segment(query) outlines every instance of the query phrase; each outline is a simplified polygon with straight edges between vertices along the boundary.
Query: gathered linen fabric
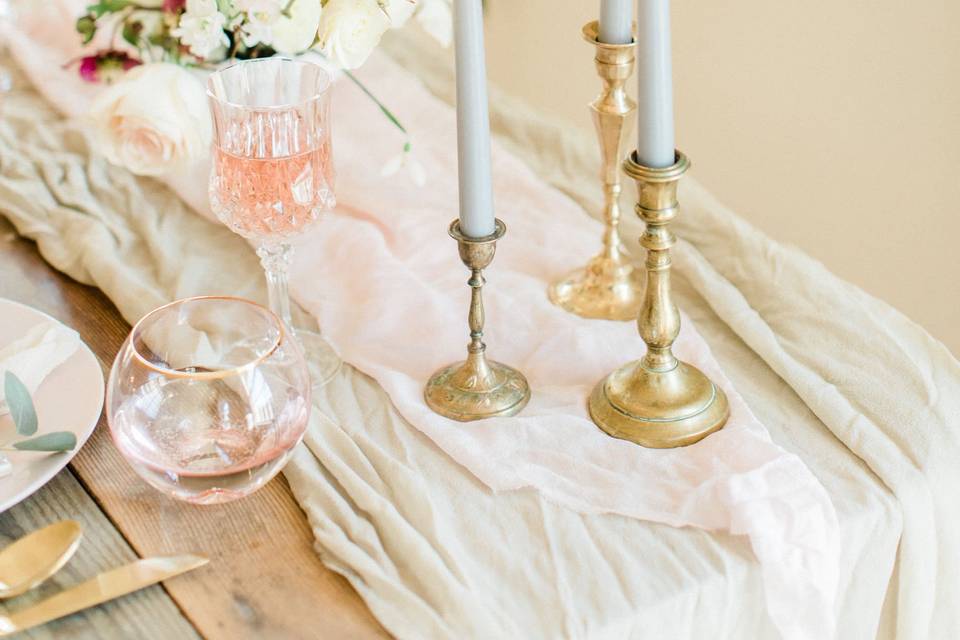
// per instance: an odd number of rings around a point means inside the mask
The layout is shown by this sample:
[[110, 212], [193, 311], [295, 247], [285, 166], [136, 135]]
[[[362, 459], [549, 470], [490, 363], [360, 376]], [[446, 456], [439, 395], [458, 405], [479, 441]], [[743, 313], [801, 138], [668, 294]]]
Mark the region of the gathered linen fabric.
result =
[[[774, 637], [774, 629], [760, 599], [761, 573], [737, 539], [688, 529], [673, 529], [612, 515], [581, 515], [527, 490], [493, 494], [400, 418], [373, 382], [348, 368], [321, 400], [339, 423], [319, 420], [311, 427], [306, 446], [284, 472], [314, 526], [325, 562], [348, 577], [387, 628], [400, 637]], [[872, 637], [885, 616], [882, 634], [892, 634], [891, 616], [897, 613], [901, 637], [937, 637], [957, 621], [944, 599], [956, 590], [956, 573], [936, 573], [956, 548], [937, 533], [956, 526], [942, 501], [921, 501], [931, 482], [951, 477], [943, 464], [930, 465], [929, 451], [868, 450], [904, 429], [925, 429], [941, 449], [936, 460], [949, 460], [957, 447], [948, 430], [951, 406], [932, 401], [956, 394], [957, 366], [944, 348], [888, 307], [838, 280], [803, 255], [782, 249], [715, 204], [692, 180], [685, 180], [681, 231], [697, 243], [677, 250], [679, 272], [690, 275], [697, 293], [678, 280], [680, 299], [723, 360], [725, 368], [778, 439], [807, 460], [833, 497], [841, 525], [840, 596], [836, 605], [842, 637]], [[105, 164], [90, 153], [79, 126], [60, 125], [33, 100], [5, 104], [0, 203], [21, 232], [37, 239], [46, 258], [78, 279], [100, 285], [132, 321], [157, 301], [191, 293], [231, 292], [260, 297], [259, 272], [250, 252], [226, 231], [190, 215], [166, 189]], [[893, 405], [906, 426], [885, 421], [883, 412], [869, 411], [877, 364], [834, 347], [820, 351], [816, 345], [864, 326], [874, 328], [869, 337], [883, 364], [929, 385], [901, 385], [882, 407]], [[594, 153], [553, 155], [569, 138], [552, 139], [532, 123], [513, 123], [511, 140], [522, 145], [525, 136], [537, 137], [542, 174], [557, 177], [566, 162], [571, 192], [590, 175]], [[906, 524], [913, 542], [899, 568], [900, 603], [895, 596], [882, 608], [900, 536], [899, 507], [921, 516]], [[830, 428], [896, 492], [899, 505], [861, 460], [833, 439], [784, 381], [791, 383]], [[731, 332], [718, 314], [729, 320], [782, 377], [782, 381]], [[901, 341], [926, 357], [909, 367], [908, 352], [887, 347]], [[837, 381], [830, 378], [853, 363], [866, 373]], [[793, 320], [814, 299], [828, 311]], [[798, 291], [795, 301], [778, 288], [779, 277]], [[464, 291], [462, 266], [453, 261], [446, 268], [459, 272], [458, 291]], [[817, 397], [825, 379], [839, 391]], [[910, 596], [918, 592], [933, 598], [920, 604]], [[924, 560], [905, 572], [903, 561]], [[850, 415], [870, 423], [842, 423]]]
[[[744, 638], [780, 638], [765, 605], [763, 574], [744, 538], [689, 527], [677, 528], [611, 514], [584, 514], [555, 504], [534, 490], [494, 493], [403, 419], [376, 382], [349, 366], [315, 399], [318, 407], [304, 443], [283, 471], [314, 529], [322, 562], [347, 577], [382, 624], [399, 638]], [[234, 293], [264, 301], [262, 274], [252, 251], [240, 238], [190, 212], [173, 193], [152, 179], [136, 178], [93, 153], [79, 123], [61, 119], [35, 95], [20, 89], [0, 106], [0, 208], [24, 235], [34, 238], [46, 259], [78, 280], [100, 286], [130, 322], [163, 301], [194, 294]], [[884, 486], [819, 423], [790, 389], [738, 340], [681, 278], [676, 281], [678, 297], [709, 340], [779, 439], [808, 459], [837, 504], [841, 536], [840, 595], [835, 605], [840, 637], [873, 636], [878, 627], [900, 533], [899, 508]]]
[[[363, 93], [341, 91], [334, 109], [340, 206], [334, 214], [295, 242], [300, 257], [290, 277], [295, 298], [317, 318], [326, 336], [346, 361], [378, 380], [404, 418], [496, 492], [532, 488], [554, 503], [585, 513], [613, 513], [679, 526], [691, 526], [746, 535], [761, 564], [769, 615], [785, 638], [822, 638], [833, 634], [840, 542], [835, 511], [825, 490], [798, 457], [776, 445], [722, 372], [699, 333], [687, 321], [675, 346], [677, 356], [698, 366], [727, 392], [732, 414], [724, 429], [694, 446], [669, 450], [648, 450], [598, 431], [586, 414], [585, 399], [593, 385], [609, 371], [644, 352], [633, 323], [587, 321], [568, 314], [549, 303], [545, 292], [550, 280], [589, 256], [602, 230], [567, 196], [545, 184], [504, 148], [493, 149], [494, 176], [502, 214], [512, 229], [493, 266], [501, 281], [486, 288], [487, 316], [495, 343], [494, 357], [503, 358], [527, 374], [534, 398], [520, 416], [460, 424], [432, 413], [422, 399], [423, 382], [446, 360], [463, 357], [465, 272], [445, 231], [456, 196], [455, 112], [400, 67], [382, 57], [365, 73], [368, 83], [392, 98], [392, 109], [411, 114], [406, 125], [417, 132], [417, 154], [434, 181], [426, 190], [399, 180], [384, 180], [369, 159], [368, 139], [401, 146], [395, 131]], [[172, 183], [185, 197], [205, 191], [206, 175], [195, 172], [189, 181], [180, 173]], [[62, 104], [73, 115], [84, 114], [85, 101], [76, 98]], [[56, 90], [64, 95], [76, 78], [62, 78]], [[193, 201], [192, 206], [207, 212], [206, 202]]]

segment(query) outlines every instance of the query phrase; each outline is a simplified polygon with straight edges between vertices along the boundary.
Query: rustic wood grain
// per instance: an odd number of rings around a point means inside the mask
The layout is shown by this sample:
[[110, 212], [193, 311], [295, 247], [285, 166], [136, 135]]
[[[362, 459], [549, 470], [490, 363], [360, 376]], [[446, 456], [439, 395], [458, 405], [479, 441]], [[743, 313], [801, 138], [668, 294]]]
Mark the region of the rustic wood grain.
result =
[[[211, 639], [274, 638], [367, 638], [387, 636], [346, 580], [324, 567], [313, 548], [313, 536], [284, 479], [278, 477], [254, 495], [232, 504], [201, 507], [174, 501], [153, 490], [135, 475], [113, 446], [103, 417], [90, 439], [71, 463], [71, 468], [139, 556], [191, 552], [210, 557], [210, 565], [165, 584], [166, 590], [203, 637]], [[6, 236], [0, 260], [0, 296], [28, 303], [75, 328], [101, 361], [105, 375], [129, 328], [108, 299], [98, 290], [78, 284], [44, 264], [32, 243], [13, 236], [6, 221], [0, 221], [0, 235]]]
[[[16, 611], [81, 582], [101, 572], [135, 560], [137, 555], [79, 483], [70, 470], [64, 470], [30, 498], [0, 514], [0, 545], [4, 546], [27, 533], [62, 519], [73, 518], [82, 524], [84, 533], [81, 546], [67, 565], [41, 586], [23, 595], [0, 604], [0, 612]], [[70, 638], [74, 640], [101, 640], [107, 638], [141, 638], [147, 640], [162, 640], [172, 638], [188, 640], [199, 637], [195, 630], [161, 586], [154, 586], [102, 605], [52, 622], [23, 633], [19, 637], [46, 640], [57, 638]]]

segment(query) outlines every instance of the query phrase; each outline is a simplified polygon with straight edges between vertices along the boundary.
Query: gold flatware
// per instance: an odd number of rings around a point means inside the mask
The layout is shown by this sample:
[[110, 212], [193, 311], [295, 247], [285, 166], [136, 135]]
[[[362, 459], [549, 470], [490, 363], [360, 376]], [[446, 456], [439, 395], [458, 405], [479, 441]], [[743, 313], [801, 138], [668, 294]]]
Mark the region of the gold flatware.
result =
[[102, 603], [163, 581], [206, 564], [209, 560], [194, 554], [143, 559], [100, 574], [89, 580], [38, 603], [8, 616], [0, 616], [0, 636], [8, 636]]
[[0, 551], [0, 599], [7, 599], [20, 595], [37, 586], [58, 571], [72, 556], [78, 547], [82, 537], [82, 527], [78, 522], [66, 519], [33, 532], [21, 538]]

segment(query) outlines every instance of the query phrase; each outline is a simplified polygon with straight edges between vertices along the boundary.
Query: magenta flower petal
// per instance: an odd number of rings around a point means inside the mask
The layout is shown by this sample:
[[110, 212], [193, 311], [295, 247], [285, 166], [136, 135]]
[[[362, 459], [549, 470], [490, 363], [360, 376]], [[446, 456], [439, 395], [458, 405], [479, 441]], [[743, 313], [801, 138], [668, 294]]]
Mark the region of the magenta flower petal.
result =
[[99, 82], [98, 67], [98, 55], [93, 56], [86, 56], [81, 59], [79, 67], [79, 74], [84, 81], [91, 82]]

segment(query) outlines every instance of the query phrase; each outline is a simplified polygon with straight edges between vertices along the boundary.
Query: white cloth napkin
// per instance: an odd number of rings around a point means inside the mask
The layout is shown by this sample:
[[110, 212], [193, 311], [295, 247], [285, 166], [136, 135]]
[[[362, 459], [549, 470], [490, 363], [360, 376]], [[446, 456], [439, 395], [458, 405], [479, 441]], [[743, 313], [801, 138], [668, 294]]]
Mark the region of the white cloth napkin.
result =
[[[79, 336], [75, 331], [55, 322], [48, 322], [31, 327], [25, 335], [0, 349], [0, 377], [4, 376], [6, 371], [10, 371], [18, 377], [32, 394], [52, 371], [70, 357], [79, 346]], [[0, 416], [10, 412], [6, 402], [4, 385], [0, 383]]]

